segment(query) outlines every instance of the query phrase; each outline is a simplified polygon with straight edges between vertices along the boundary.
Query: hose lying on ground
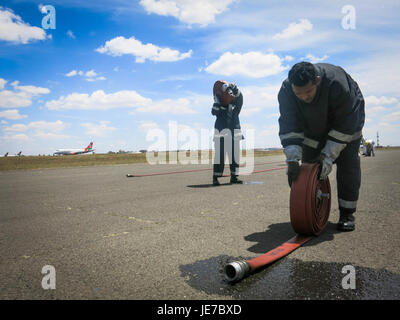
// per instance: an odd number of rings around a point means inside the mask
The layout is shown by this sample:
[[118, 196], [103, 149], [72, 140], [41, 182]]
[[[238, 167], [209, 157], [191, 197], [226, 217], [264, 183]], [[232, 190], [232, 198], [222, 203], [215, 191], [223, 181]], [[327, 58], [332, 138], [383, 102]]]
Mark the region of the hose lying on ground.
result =
[[314, 236], [318, 236], [324, 229], [328, 221], [331, 204], [331, 191], [329, 179], [321, 180], [318, 179], [320, 167], [319, 163], [303, 163], [300, 168], [300, 172], [298, 178], [292, 183], [290, 195], [290, 218], [291, 224], [294, 230], [298, 234], [278, 247], [264, 254], [252, 259], [248, 260], [235, 261], [227, 264], [224, 269], [225, 277], [229, 282], [237, 282], [256, 270], [277, 260], [285, 256], [305, 243]]

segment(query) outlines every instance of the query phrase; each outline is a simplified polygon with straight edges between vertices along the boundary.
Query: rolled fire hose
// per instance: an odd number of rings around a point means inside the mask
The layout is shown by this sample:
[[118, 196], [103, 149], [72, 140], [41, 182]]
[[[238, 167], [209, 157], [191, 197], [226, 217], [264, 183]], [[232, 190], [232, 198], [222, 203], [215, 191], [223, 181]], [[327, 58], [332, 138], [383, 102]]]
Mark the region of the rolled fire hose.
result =
[[276, 248], [264, 254], [250, 260], [244, 260], [231, 262], [226, 265], [224, 269], [225, 277], [229, 282], [237, 282], [255, 271], [255, 270], [267, 265], [285, 256], [305, 243], [314, 236], [318, 236], [324, 229], [328, 221], [331, 204], [331, 191], [329, 178], [322, 180], [318, 180], [320, 164], [316, 163], [305, 163], [300, 166], [300, 172], [298, 178], [292, 183], [290, 195], [290, 220], [293, 228], [297, 235]]

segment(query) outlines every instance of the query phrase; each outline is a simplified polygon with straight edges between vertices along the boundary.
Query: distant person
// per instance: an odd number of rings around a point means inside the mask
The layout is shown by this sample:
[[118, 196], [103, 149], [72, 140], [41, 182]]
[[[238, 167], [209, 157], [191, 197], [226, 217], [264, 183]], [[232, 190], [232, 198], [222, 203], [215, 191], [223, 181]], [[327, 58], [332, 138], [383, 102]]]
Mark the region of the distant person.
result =
[[213, 88], [214, 102], [211, 113], [216, 116], [214, 140], [215, 146], [215, 154], [213, 168], [213, 185], [216, 186], [220, 185], [218, 178], [222, 176], [224, 170], [226, 153], [228, 153], [231, 174], [230, 183], [237, 184], [244, 183], [238, 177], [240, 149], [240, 142], [243, 138], [240, 125], [239, 116], [243, 103], [243, 95], [235, 84], [224, 81], [216, 81]]
[[280, 111], [279, 126], [280, 126], [279, 135], [287, 160], [288, 167], [287, 171], [289, 186], [299, 175], [299, 161], [306, 162], [320, 161], [321, 165], [320, 180], [326, 179], [331, 171], [334, 162], [337, 166], [337, 187], [340, 216], [337, 228], [341, 231], [352, 231], [356, 228], [354, 214], [356, 210], [361, 180], [359, 149], [365, 117], [364, 108], [364, 98], [356, 82], [340, 67], [325, 63], [314, 64], [307, 62], [301, 62], [294, 65], [289, 72], [288, 77], [283, 83], [278, 95]]
[[374, 147], [375, 144], [374, 141], [370, 140], [366, 140], [364, 141], [365, 151], [365, 156], [375, 156]]

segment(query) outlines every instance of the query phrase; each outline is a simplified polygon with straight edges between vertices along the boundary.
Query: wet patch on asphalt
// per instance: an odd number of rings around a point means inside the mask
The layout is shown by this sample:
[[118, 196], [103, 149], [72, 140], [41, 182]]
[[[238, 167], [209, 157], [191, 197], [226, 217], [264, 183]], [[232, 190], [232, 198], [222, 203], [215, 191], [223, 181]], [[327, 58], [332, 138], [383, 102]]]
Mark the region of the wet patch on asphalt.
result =
[[385, 269], [374, 269], [354, 265], [355, 277], [355, 288], [343, 289], [342, 282], [349, 284], [347, 272], [342, 273], [343, 268], [351, 263], [306, 262], [296, 259], [284, 258], [234, 284], [228, 282], [225, 278], [223, 269], [227, 263], [247, 258], [222, 255], [186, 265], [180, 265], [181, 275], [191, 287], [209, 294], [214, 294], [235, 299], [322, 299], [327, 300], [332, 299], [400, 299], [400, 276]]

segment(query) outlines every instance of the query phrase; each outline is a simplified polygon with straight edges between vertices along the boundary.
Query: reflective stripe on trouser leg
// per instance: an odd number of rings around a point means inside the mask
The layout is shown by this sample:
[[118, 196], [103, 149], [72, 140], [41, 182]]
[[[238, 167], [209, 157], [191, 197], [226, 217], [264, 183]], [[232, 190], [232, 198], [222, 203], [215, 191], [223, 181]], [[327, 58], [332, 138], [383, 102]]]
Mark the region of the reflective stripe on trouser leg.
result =
[[223, 175], [225, 159], [224, 144], [224, 138], [220, 137], [222, 138], [216, 138], [215, 141], [215, 152], [214, 157], [213, 172], [213, 176], [220, 177]]
[[[231, 153], [228, 153], [229, 158], [230, 157], [229, 161], [230, 165], [230, 171], [232, 176], [236, 176], [240, 173], [238, 171], [240, 159], [240, 140], [236, 139], [233, 139], [232, 142], [232, 149]], [[232, 157], [229, 156], [233, 155], [232, 156]]]
[[361, 175], [360, 160], [358, 152], [360, 143], [360, 138], [346, 145], [346, 147], [340, 154], [336, 161], [337, 167], [337, 173], [336, 171], [339, 211], [347, 213], [353, 213], [356, 211], [358, 196], [359, 198], [359, 191], [361, 183]]
[[227, 152], [228, 154], [228, 159], [230, 160], [233, 147], [233, 139], [228, 134], [228, 136], [215, 139], [215, 151], [213, 169], [213, 175], [219, 177], [223, 175], [224, 168], [225, 164], [225, 156]]

